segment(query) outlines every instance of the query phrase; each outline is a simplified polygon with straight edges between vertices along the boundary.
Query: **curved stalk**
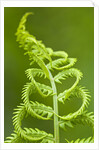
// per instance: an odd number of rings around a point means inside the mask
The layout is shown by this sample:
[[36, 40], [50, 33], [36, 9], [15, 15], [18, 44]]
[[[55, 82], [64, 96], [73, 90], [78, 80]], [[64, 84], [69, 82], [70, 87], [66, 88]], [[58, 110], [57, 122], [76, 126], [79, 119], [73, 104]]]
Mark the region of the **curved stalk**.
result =
[[49, 74], [49, 76], [52, 88], [54, 94], [53, 97], [53, 106], [55, 114], [54, 115], [54, 133], [55, 143], [59, 143], [59, 130], [58, 117], [57, 118], [58, 112], [58, 106], [57, 95], [57, 91], [56, 87], [53, 76], [52, 75], [50, 71], [49, 70], [48, 68]]

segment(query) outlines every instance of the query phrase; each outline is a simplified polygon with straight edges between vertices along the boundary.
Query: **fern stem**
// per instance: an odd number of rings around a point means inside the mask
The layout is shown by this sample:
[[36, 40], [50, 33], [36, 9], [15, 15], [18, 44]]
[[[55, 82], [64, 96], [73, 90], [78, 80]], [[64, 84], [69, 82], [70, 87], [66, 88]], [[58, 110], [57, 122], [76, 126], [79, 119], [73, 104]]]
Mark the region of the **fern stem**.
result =
[[[57, 116], [58, 115], [58, 101], [57, 101], [57, 89], [56, 89], [56, 85], [55, 85], [54, 79], [50, 71], [49, 71], [50, 82], [51, 82], [52, 89], [54, 94], [53, 96], [53, 108], [54, 108], [54, 112], [56, 113], [54, 114], [54, 138], [55, 138], [55, 143], [59, 143], [59, 124], [58, 124], [58, 117]], [[49, 70], [49, 69], [48, 69]]]

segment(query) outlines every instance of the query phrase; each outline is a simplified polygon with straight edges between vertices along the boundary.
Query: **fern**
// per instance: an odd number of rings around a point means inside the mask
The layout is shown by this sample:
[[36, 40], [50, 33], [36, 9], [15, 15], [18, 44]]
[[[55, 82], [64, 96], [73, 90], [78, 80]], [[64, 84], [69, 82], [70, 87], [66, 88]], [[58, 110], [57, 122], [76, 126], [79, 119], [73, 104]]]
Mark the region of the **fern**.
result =
[[94, 139], [91, 137], [90, 137], [86, 139], [85, 138], [81, 139], [78, 139], [74, 141], [73, 139], [71, 142], [70, 142], [67, 140], [65, 140], [69, 143], [92, 143], [94, 142]]
[[[34, 62], [38, 64], [38, 68], [31, 68], [26, 70], [25, 72], [27, 77], [30, 81], [31, 82], [25, 84], [23, 88], [22, 93], [22, 97], [23, 103], [22, 103], [15, 109], [14, 110], [13, 122], [14, 128], [14, 133], [12, 133], [10, 137], [7, 137], [5, 142], [8, 143], [58, 143], [60, 142], [59, 131], [60, 127], [66, 131], [67, 127], [74, 128], [76, 124], [80, 124], [84, 125], [86, 124], [94, 129], [94, 117], [93, 112], [87, 112], [86, 109], [88, 107], [90, 100], [90, 96], [88, 91], [84, 87], [78, 86], [78, 84], [81, 79], [83, 75], [82, 74], [79, 70], [75, 68], [71, 68], [75, 63], [78, 60], [75, 58], [68, 58], [68, 54], [66, 52], [62, 51], [54, 51], [50, 48], [47, 48], [42, 42], [42, 41], [37, 40], [34, 36], [29, 34], [29, 33], [26, 29], [25, 24], [28, 16], [32, 14], [33, 13], [26, 13], [22, 18], [19, 24], [16, 34], [19, 45], [21, 47], [25, 50], [24, 54], [29, 56], [30, 64], [31, 65], [35, 64], [34, 63]], [[28, 116], [29, 115], [38, 119], [47, 120], [53, 120], [54, 122], [54, 134], [47, 133], [36, 128], [35, 129], [29, 128], [22, 128], [22, 122], [23, 118]], [[66, 100], [71, 100], [74, 96], [78, 97], [82, 100], [82, 104], [81, 107], [75, 112], [67, 114], [69, 115], [60, 116], [58, 112], [58, 103], [60, 103], [64, 104]], [[56, 82], [57, 83], [62, 84], [61, 80], [64, 80], [69, 77], [75, 77], [76, 79], [74, 83], [70, 88], [65, 90], [61, 93], [57, 94]], [[30, 95], [34, 93], [37, 93], [45, 99], [48, 97], [52, 97], [53, 101], [53, 108], [45, 105], [36, 101], [30, 101]], [[93, 143], [94, 141], [94, 137], [89, 137], [86, 139], [81, 139], [73, 140], [70, 142], [66, 139], [67, 142], [72, 143]], [[38, 82], [36, 81], [37, 77], [46, 79], [50, 81], [50, 85], [46, 85]], [[52, 71], [56, 70], [60, 72], [57, 73], [53, 78]]]
[[80, 124], [84, 125], [87, 124], [89, 126], [94, 128], [94, 117], [93, 112], [91, 112], [87, 113], [86, 111], [84, 112], [80, 115], [77, 116], [77, 117], [70, 120], [64, 120], [66, 121], [61, 120], [60, 123], [59, 122], [61, 128], [65, 130], [66, 130], [66, 127], [74, 128], [75, 125]]

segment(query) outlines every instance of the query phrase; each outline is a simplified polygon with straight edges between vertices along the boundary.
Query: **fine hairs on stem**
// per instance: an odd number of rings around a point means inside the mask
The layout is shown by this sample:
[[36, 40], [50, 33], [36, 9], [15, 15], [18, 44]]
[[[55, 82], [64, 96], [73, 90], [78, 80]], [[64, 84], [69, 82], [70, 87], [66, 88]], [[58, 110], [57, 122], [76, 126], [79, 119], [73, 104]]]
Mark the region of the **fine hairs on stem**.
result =
[[[22, 103], [15, 109], [14, 110], [13, 123], [14, 127], [14, 131], [11, 135], [10, 137], [7, 137], [5, 143], [60, 143], [60, 139], [59, 130], [63, 129], [65, 133], [67, 127], [73, 128], [75, 125], [80, 124], [87, 125], [92, 127], [92, 130], [94, 130], [94, 117], [93, 112], [87, 112], [86, 108], [88, 107], [90, 100], [90, 96], [88, 90], [81, 86], [77, 86], [82, 77], [82, 73], [77, 69], [72, 67], [75, 63], [77, 61], [76, 58], [68, 58], [68, 54], [64, 51], [53, 51], [53, 49], [47, 47], [42, 43], [43, 42], [38, 40], [26, 30], [25, 24], [28, 16], [32, 14], [31, 11], [30, 13], [26, 13], [22, 18], [19, 24], [16, 34], [20, 47], [24, 48], [25, 52], [24, 54], [29, 56], [30, 63], [33, 67], [34, 63], [38, 63], [38, 68], [30, 68], [25, 71], [27, 77], [30, 81], [31, 82], [25, 84], [23, 88], [22, 93], [22, 97], [23, 103]], [[21, 122], [25, 116], [30, 115], [38, 119], [45, 120], [53, 120], [54, 132], [50, 134], [44, 131], [40, 130], [36, 128], [35, 129], [31, 128], [22, 128]], [[70, 100], [75, 96], [82, 100], [82, 104], [80, 108], [76, 111], [67, 115], [61, 116], [58, 111], [58, 103], [62, 103], [64, 105], [65, 101]], [[62, 84], [61, 80], [64, 80], [69, 77], [75, 77], [76, 79], [73, 85], [68, 89], [67, 89], [61, 93], [58, 94], [57, 91], [56, 83], [61, 84]], [[47, 97], [51, 97], [53, 101], [53, 108], [49, 106], [47, 106], [37, 101], [30, 101], [29, 96], [35, 92], [38, 93], [40, 96], [44, 98], [44, 101]], [[84, 139], [79, 138], [76, 140], [69, 141], [65, 139], [66, 143], [93, 143], [94, 141], [94, 136], [91, 137], [86, 138], [82, 138]], [[42, 78], [46, 79], [50, 81], [50, 86], [41, 83], [36, 81], [34, 77]], [[58, 73], [54, 76], [53, 77], [52, 72], [56, 69]], [[47, 59], [47, 64], [46, 62]]]

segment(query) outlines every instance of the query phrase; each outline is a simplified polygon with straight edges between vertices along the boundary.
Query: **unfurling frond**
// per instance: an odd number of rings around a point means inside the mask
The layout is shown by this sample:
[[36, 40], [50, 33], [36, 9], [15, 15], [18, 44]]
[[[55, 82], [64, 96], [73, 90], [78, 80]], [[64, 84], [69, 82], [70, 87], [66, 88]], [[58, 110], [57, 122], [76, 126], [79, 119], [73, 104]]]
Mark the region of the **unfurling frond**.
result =
[[18, 43], [19, 41], [20, 47], [23, 47], [26, 51], [31, 52], [35, 53], [33, 54], [43, 59], [45, 58], [49, 60], [50, 61], [51, 61], [51, 57], [49, 55], [48, 51], [45, 46], [42, 42], [43, 41], [38, 41], [32, 34], [31, 36], [27, 30], [26, 32], [26, 29], [25, 24], [28, 16], [32, 14], [33, 13], [26, 13], [22, 18], [20, 22], [19, 26], [16, 33], [17, 39]]
[[48, 78], [49, 78], [49, 73], [45, 65], [44, 64], [43, 58], [44, 59], [50, 60], [49, 61], [51, 64], [51, 60], [52, 61], [48, 51], [45, 46], [42, 42], [43, 41], [39, 41], [32, 35], [30, 35], [28, 31], [26, 31], [25, 23], [27, 19], [27, 17], [31, 14], [33, 13], [26, 13], [22, 18], [20, 22], [19, 26], [16, 33], [17, 39], [18, 43], [19, 41], [20, 47], [23, 47], [26, 52], [24, 53], [27, 54], [28, 54], [31, 61], [32, 59], [33, 63], [35, 61], [43, 70]]
[[64, 120], [70, 120], [77, 117], [77, 116], [82, 114], [84, 111], [87, 106], [88, 108], [88, 106], [90, 99], [90, 95], [89, 95], [87, 90], [82, 87], [77, 87], [76, 85], [76, 89], [75, 87], [74, 91], [71, 92], [71, 96], [76, 96], [82, 99], [82, 104], [80, 108], [75, 112], [73, 113], [71, 113], [67, 115], [61, 116], [63, 117], [59, 116], [59, 117]]
[[[42, 135], [41, 137], [34, 138], [34, 135], [33, 137], [31, 136], [27, 133], [26, 132], [23, 128], [22, 130], [21, 124], [22, 120], [24, 117], [24, 116], [28, 116], [26, 115], [28, 114], [35, 117], [35, 116], [40, 119], [47, 120], [48, 120], [52, 117], [53, 113], [53, 111], [51, 107], [43, 105], [44, 104], [40, 104], [37, 102], [33, 103], [32, 101], [31, 105], [32, 113], [31, 110], [29, 110], [27, 111], [24, 105], [25, 104], [22, 104], [15, 109], [13, 110], [15, 110], [13, 118], [13, 123], [15, 130], [20, 137], [26, 140], [29, 140], [33, 142], [34, 141], [40, 140], [44, 138], [45, 136], [46, 135]], [[27, 131], [31, 131], [29, 130], [27, 129]], [[38, 109], [39, 107], [39, 111]]]
[[54, 78], [56, 82], [61, 83], [60, 79], [61, 80], [65, 80], [65, 78], [71, 77], [75, 76], [73, 77], [76, 77], [76, 81], [75, 82], [72, 86], [72, 87], [66, 90], [62, 93], [61, 92], [58, 96], [58, 101], [62, 102], [63, 104], [64, 102], [70, 95], [72, 91], [73, 90], [74, 90], [82, 76], [82, 74], [78, 69], [72, 68], [71, 69], [65, 70], [64, 70], [56, 75]]
[[44, 73], [41, 69], [33, 68], [29, 69], [28, 68], [25, 72], [27, 76], [29, 79], [30, 80], [32, 80], [32, 78], [37, 77], [42, 77], [46, 78], [45, 74]]
[[[36, 128], [35, 129], [29, 128], [24, 128], [24, 130], [26, 137], [22, 137], [17, 133], [16, 132], [12, 134], [11, 133], [11, 137], [7, 137], [5, 143], [39, 143], [37, 142], [42, 143], [54, 143], [54, 139], [52, 134], [49, 134], [44, 131], [42, 131]], [[27, 137], [30, 137], [30, 139], [25, 138]]]
[[64, 62], [65, 59], [60, 58], [52, 61], [52, 66], [49, 62], [49, 64], [47, 64], [48, 69], [53, 70], [51, 69], [62, 70], [67, 69], [73, 66], [77, 60], [75, 59], [77, 58], [67, 58], [66, 62], [65, 60]]
[[36, 113], [41, 116], [44, 117], [46, 116], [47, 119], [50, 119], [53, 115], [53, 110], [50, 106], [46, 106], [43, 104], [38, 103], [37, 101], [35, 102], [31, 101], [32, 107], [31, 105], [32, 108], [35, 112]]
[[[22, 98], [25, 104], [26, 110], [35, 116], [38, 116], [36, 117], [41, 118], [37, 115], [35, 115], [35, 113], [33, 109], [31, 108], [30, 99], [29, 101], [29, 96], [33, 93], [35, 93], [36, 89], [42, 96], [42, 94], [48, 96], [52, 94], [52, 91], [50, 87], [43, 84], [37, 83], [36, 83], [39, 88], [40, 91], [38, 91], [37, 87], [33, 86], [33, 85], [32, 81], [31, 83], [27, 83], [24, 87], [22, 93]], [[42, 117], [41, 119], [43, 119]]]
[[60, 79], [61, 80], [64, 80], [69, 77], [76, 77], [76, 81], [77, 79], [76, 83], [77, 82], [75, 86], [76, 86], [80, 79], [81, 79], [82, 75], [82, 74], [79, 70], [75, 68], [70, 68], [72, 69], [66, 69], [58, 73], [54, 78], [55, 82], [61, 83]]
[[[25, 52], [24, 55], [28, 55], [31, 62], [30, 65], [34, 65], [35, 62], [37, 66], [37, 68], [30, 68], [25, 71], [27, 77], [30, 81], [30, 83], [28, 83], [23, 87], [22, 92], [22, 97], [23, 103], [22, 103], [15, 109], [13, 118], [14, 132], [10, 137], [7, 137], [5, 143], [59, 143], [59, 127], [65, 130], [67, 129], [67, 127], [73, 128], [76, 124], [81, 124], [85, 125], [86, 124], [91, 127], [94, 128], [94, 117], [92, 112], [89, 112], [89, 113], [85, 110], [88, 106], [90, 99], [89, 93], [85, 88], [78, 86], [78, 84], [82, 77], [82, 73], [77, 69], [75, 68], [71, 68], [75, 63], [78, 60], [75, 58], [68, 58], [68, 54], [64, 51], [54, 51], [50, 48], [45, 46], [42, 42], [38, 40], [26, 30], [25, 24], [28, 16], [32, 14], [33, 13], [26, 13], [22, 18], [19, 24], [19, 26], [16, 33], [17, 39], [18, 43], [19, 41], [19, 46], [24, 48]], [[28, 116], [29, 115], [37, 119], [48, 120], [54, 120], [54, 137], [53, 135], [40, 130], [36, 128], [35, 129], [24, 127], [22, 123], [23, 118]], [[58, 113], [58, 102], [62, 102], [64, 104], [66, 99], [70, 100], [73, 97], [77, 97], [81, 99], [82, 100], [82, 104], [80, 108], [76, 111], [67, 115], [61, 116]], [[76, 79], [73, 85], [68, 89], [57, 95], [57, 89], [55, 83], [61, 83], [62, 85], [62, 80], [64, 80], [69, 77], [75, 77]], [[39, 103], [36, 98], [36, 102], [34, 98], [31, 94], [35, 94], [34, 93], [42, 97], [44, 101], [47, 97], [52, 97], [53, 99], [53, 108], [44, 104], [40, 103]], [[94, 139], [94, 138], [90, 137], [86, 139], [80, 139], [70, 141], [72, 142], [66, 141], [69, 143], [93, 143]], [[49, 81], [51, 85], [44, 84], [37, 82], [38, 78], [43, 78]], [[51, 72], [55, 70], [54, 74], [55, 73], [58, 72], [57, 75], [53, 76]], [[30, 98], [30, 94], [31, 96], [31, 101]]]
[[83, 125], [87, 124], [89, 126], [94, 127], [94, 116], [93, 112], [85, 112], [87, 111], [84, 112], [80, 115], [79, 115], [75, 118], [71, 120], [72, 124], [74, 125], [79, 124], [83, 124]]
[[75, 118], [72, 119], [68, 121], [69, 120], [62, 121], [62, 119], [59, 123], [60, 128], [64, 129], [66, 131], [67, 126], [68, 127], [73, 128], [75, 125], [80, 124], [85, 125], [86, 124], [91, 127], [93, 128], [94, 126], [94, 117], [93, 112], [91, 112], [87, 113], [86, 111], [84, 112], [80, 115], [79, 115]]

